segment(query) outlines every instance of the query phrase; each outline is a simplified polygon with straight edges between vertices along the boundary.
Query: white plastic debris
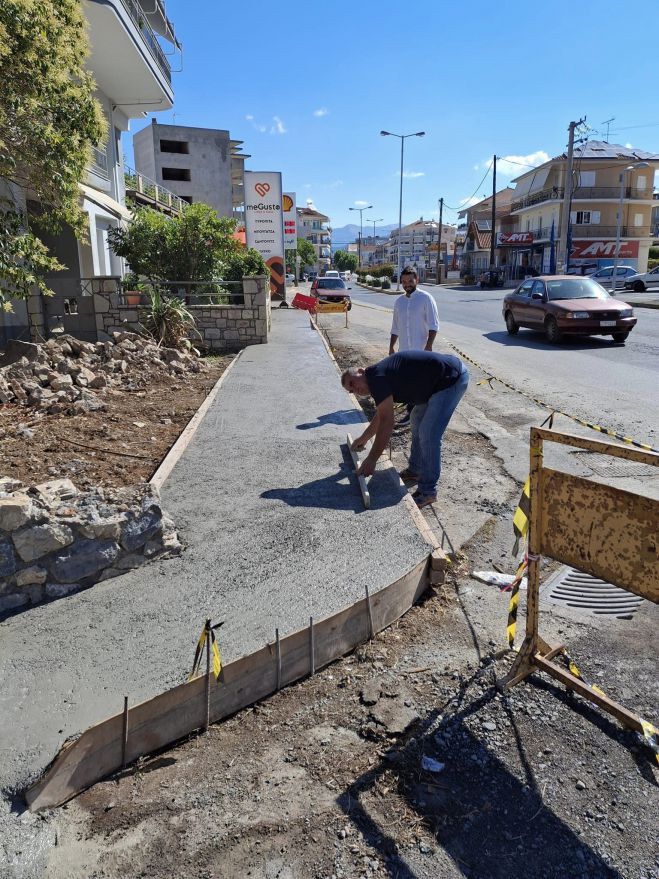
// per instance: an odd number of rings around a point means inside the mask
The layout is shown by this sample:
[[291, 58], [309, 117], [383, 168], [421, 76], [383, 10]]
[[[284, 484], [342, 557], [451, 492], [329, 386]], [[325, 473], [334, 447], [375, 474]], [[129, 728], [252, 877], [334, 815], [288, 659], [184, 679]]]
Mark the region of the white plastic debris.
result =
[[[474, 571], [471, 576], [479, 581], [502, 588], [509, 586], [515, 581], [515, 575], [511, 574], [505, 574], [494, 571]], [[527, 579], [525, 575], [520, 584], [520, 589], [527, 589]]]

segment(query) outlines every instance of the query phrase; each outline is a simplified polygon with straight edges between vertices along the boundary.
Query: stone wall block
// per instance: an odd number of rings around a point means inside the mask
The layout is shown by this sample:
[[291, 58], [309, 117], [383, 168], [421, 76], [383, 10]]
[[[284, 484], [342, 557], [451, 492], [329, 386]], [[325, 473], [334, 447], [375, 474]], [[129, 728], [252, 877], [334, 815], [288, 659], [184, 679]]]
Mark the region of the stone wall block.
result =
[[130, 519], [123, 526], [120, 540], [122, 548], [129, 552], [133, 552], [137, 549], [142, 546], [158, 532], [162, 527], [162, 518], [158, 507], [152, 507], [140, 516]]
[[111, 540], [81, 539], [76, 542], [70, 550], [57, 556], [50, 566], [51, 573], [59, 583], [74, 583], [98, 573], [102, 569], [113, 564], [119, 553], [119, 547], [117, 543]]
[[39, 513], [28, 496], [23, 494], [15, 494], [5, 498], [0, 498], [0, 529], [9, 532], [14, 531], [31, 522], [35, 521], [39, 517]]
[[18, 564], [16, 559], [11, 541], [6, 538], [0, 538], [0, 578], [7, 578], [17, 571]]
[[45, 555], [70, 545], [75, 539], [72, 531], [69, 527], [56, 523], [45, 523], [45, 524], [29, 526], [13, 533], [12, 537], [14, 545], [19, 555], [24, 562], [31, 562]]

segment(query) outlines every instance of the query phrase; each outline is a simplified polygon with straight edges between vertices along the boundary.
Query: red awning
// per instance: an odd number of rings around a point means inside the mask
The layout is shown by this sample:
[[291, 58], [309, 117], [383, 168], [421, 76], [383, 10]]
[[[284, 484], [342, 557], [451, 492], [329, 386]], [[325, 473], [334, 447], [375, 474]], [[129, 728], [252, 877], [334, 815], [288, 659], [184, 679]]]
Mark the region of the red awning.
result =
[[239, 228], [234, 232], [232, 237], [242, 244], [244, 246], [246, 246], [246, 233], [244, 228]]

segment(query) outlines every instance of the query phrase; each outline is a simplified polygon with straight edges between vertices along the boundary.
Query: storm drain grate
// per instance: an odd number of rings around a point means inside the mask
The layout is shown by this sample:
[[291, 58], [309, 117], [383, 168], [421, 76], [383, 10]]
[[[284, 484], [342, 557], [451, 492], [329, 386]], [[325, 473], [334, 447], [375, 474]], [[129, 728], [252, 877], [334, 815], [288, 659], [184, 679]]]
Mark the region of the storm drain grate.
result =
[[617, 478], [618, 477], [640, 477], [655, 478], [659, 477], [659, 468], [651, 465], [617, 459], [595, 453], [580, 450], [573, 453], [576, 460], [590, 469], [596, 476]]
[[542, 586], [541, 592], [544, 598], [570, 607], [588, 611], [594, 614], [612, 616], [618, 619], [630, 619], [642, 604], [644, 599], [605, 581], [571, 567], [563, 567]]

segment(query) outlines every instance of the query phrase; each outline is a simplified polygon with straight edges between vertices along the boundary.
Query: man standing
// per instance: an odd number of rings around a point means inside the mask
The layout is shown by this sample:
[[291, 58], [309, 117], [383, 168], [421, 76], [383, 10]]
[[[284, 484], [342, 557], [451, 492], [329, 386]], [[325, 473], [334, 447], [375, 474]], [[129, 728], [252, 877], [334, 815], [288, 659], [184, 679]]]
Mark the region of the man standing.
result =
[[[410, 267], [406, 267], [401, 274], [401, 283], [406, 295], [397, 298], [394, 309], [389, 349], [389, 355], [394, 354], [396, 341], [400, 352], [414, 350], [432, 351], [433, 345], [439, 325], [437, 306], [433, 297], [425, 291], [417, 289], [418, 277], [416, 271]], [[408, 406], [407, 414], [398, 421], [396, 426], [406, 426], [410, 421], [412, 407]]]
[[367, 368], [353, 367], [342, 373], [342, 385], [347, 390], [361, 396], [372, 396], [377, 407], [375, 415], [363, 433], [353, 443], [353, 450], [362, 450], [370, 439], [374, 438], [371, 450], [358, 469], [357, 475], [370, 476], [374, 472], [377, 460], [387, 446], [394, 426], [394, 402], [402, 402], [412, 406], [412, 441], [408, 468], [401, 473], [402, 479], [417, 483], [418, 487], [413, 496], [419, 509], [433, 503], [437, 500], [437, 484], [440, 478], [442, 437], [450, 420], [468, 385], [469, 373], [460, 359], [454, 356], [425, 351], [407, 351], [396, 353]]

